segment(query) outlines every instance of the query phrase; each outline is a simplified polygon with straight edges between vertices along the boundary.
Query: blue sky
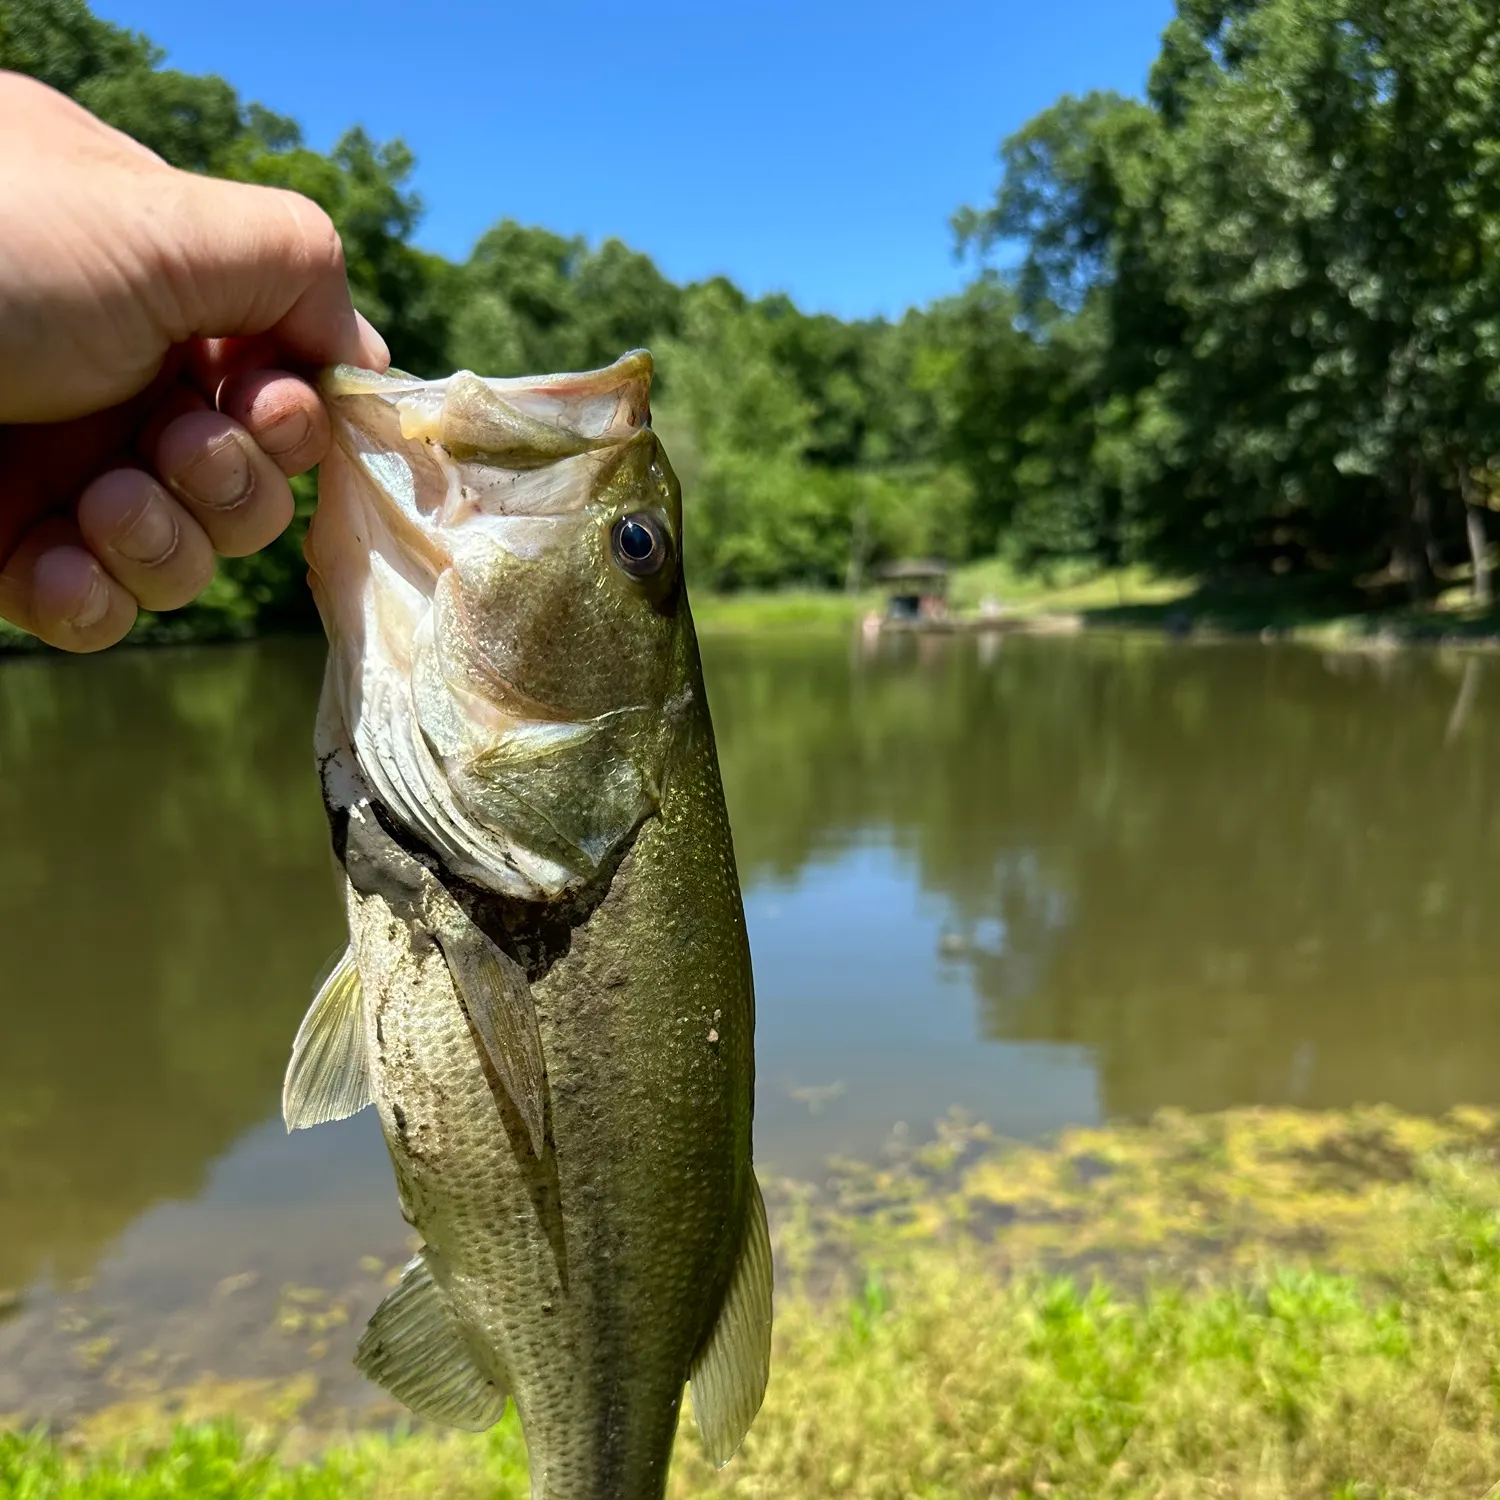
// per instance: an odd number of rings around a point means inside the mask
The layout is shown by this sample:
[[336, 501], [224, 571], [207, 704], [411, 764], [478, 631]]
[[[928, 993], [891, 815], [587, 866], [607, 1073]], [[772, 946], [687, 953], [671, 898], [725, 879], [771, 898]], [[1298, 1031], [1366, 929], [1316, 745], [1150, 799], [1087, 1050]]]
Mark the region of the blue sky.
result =
[[995, 186], [997, 142], [1065, 91], [1141, 90], [1172, 0], [869, 0], [863, 5], [774, 0], [758, 5], [660, 0], [654, 5], [391, 0], [257, 0], [257, 4], [205, 6], [201, 0], [95, 0], [99, 14], [148, 33], [182, 70], [221, 72], [247, 96], [301, 120], [313, 145], [327, 148], [346, 125], [360, 122], [379, 138], [402, 136], [418, 156], [416, 184], [427, 206], [418, 241], [459, 258], [487, 225], [503, 215], [596, 240], [613, 235], [648, 253], [676, 280], [726, 273], [752, 294], [786, 290], [804, 307], [848, 316], [893, 315], [959, 286], [947, 219], [960, 204], [985, 202]]

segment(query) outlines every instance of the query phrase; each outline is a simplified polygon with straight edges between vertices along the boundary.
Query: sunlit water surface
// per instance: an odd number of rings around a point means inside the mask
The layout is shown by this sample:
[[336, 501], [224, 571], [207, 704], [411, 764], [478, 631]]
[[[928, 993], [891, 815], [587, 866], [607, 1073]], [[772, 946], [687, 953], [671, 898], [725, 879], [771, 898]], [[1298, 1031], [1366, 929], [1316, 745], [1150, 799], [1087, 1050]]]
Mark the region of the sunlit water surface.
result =
[[[757, 1156], [766, 1172], [811, 1177], [831, 1154], [874, 1157], [895, 1130], [918, 1136], [955, 1106], [1017, 1137], [1173, 1105], [1392, 1103], [1419, 1112], [1499, 1099], [1500, 1013], [1490, 879], [1500, 847], [1500, 663], [1419, 653], [1364, 657], [1258, 645], [1190, 646], [1137, 639], [899, 638], [869, 648], [825, 636], [707, 640], [704, 654], [756, 965], [758, 1012]], [[117, 1350], [173, 1348], [182, 1373], [235, 1364], [270, 1368], [264, 1307], [203, 1318], [240, 1285], [337, 1284], [362, 1253], [404, 1243], [388, 1167], [372, 1116], [286, 1138], [278, 1114], [280, 1076], [315, 975], [340, 943], [341, 918], [309, 748], [321, 648], [291, 643], [0, 662], [0, 1407], [66, 1412], [77, 1382]]]

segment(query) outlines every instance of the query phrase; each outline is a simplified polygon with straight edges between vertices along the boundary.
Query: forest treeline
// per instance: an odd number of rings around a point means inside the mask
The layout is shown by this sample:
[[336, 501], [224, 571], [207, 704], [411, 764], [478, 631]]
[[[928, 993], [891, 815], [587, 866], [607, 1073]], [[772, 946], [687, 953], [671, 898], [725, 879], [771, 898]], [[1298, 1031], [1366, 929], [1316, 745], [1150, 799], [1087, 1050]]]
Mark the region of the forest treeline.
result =
[[[956, 247], [972, 270], [964, 292], [889, 322], [804, 314], [785, 296], [750, 299], [723, 277], [680, 287], [618, 239], [595, 245], [501, 218], [461, 264], [417, 248], [411, 152], [353, 128], [326, 154], [308, 148], [295, 121], [242, 99], [223, 78], [172, 71], [151, 41], [95, 17], [80, 0], [0, 0], [0, 65], [39, 76], [183, 168], [296, 188], [323, 204], [343, 234], [356, 301], [386, 335], [398, 365], [426, 375], [463, 367], [499, 375], [598, 365], [639, 344], [658, 355], [658, 418], [689, 494], [691, 573], [715, 589], [856, 583], [886, 557], [935, 553], [955, 561], [1000, 551], [1020, 566], [1144, 564], [1194, 576], [1312, 573], [1426, 596], [1459, 577], [1488, 592], [1487, 520], [1500, 486], [1500, 31], [1480, 0], [1179, 0], [1141, 100], [1106, 93], [1064, 98], [1003, 143], [994, 200], [955, 213]], [[279, 624], [307, 610], [297, 535], [262, 556], [226, 565], [205, 606], [230, 629]]]

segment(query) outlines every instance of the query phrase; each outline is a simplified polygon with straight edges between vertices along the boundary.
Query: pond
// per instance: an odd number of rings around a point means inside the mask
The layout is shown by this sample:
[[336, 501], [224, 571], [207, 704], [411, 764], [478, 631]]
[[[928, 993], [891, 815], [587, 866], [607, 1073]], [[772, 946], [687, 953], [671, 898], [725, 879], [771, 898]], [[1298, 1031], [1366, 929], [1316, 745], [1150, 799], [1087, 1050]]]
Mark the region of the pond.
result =
[[[827, 635], [709, 638], [703, 647], [756, 964], [758, 1003], [757, 1155], [764, 1175], [814, 1178], [831, 1154], [873, 1158], [894, 1133], [920, 1137], [955, 1106], [1023, 1138], [1105, 1118], [1260, 1102], [1324, 1107], [1381, 1101], [1428, 1113], [1498, 1099], [1500, 932], [1489, 895], [1500, 844], [1500, 662], [1416, 651], [1366, 656], [1251, 643], [1206, 646], [1133, 637], [895, 637], [868, 646]], [[278, 1119], [280, 1076], [315, 976], [340, 944], [340, 909], [309, 749], [321, 645], [294, 642], [0, 662], [0, 1408], [60, 1418], [130, 1392], [201, 1377], [277, 1372], [290, 1366], [279, 1336], [298, 1332], [297, 1359], [326, 1360], [328, 1389], [353, 1404], [361, 1393], [342, 1356], [407, 1241], [373, 1116], [287, 1138]]]

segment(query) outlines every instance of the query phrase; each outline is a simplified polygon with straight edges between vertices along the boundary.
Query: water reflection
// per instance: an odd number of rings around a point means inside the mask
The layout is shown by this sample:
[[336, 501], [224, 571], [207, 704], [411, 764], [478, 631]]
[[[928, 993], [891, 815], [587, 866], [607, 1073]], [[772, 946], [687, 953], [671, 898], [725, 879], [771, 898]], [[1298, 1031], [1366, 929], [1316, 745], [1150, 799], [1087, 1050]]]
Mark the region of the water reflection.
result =
[[720, 644], [713, 681], [739, 840], [749, 884], [879, 830], [947, 911], [936, 971], [965, 970], [988, 1038], [1084, 1045], [1095, 1058], [1104, 1113], [1136, 1114], [1170, 1103], [1199, 1109], [1253, 1101], [1329, 1105], [1378, 1100], [1434, 1112], [1461, 1100], [1491, 1100], [1500, 1015], [1493, 998], [1500, 930], [1487, 916], [1487, 888], [1500, 847], [1494, 775], [1500, 717], [1482, 662], [1415, 653], [1363, 657], [1248, 644], [1197, 649], [1132, 639], [1010, 640], [988, 662], [971, 641], [896, 640], [859, 664], [804, 645]]
[[[869, 655], [839, 639], [711, 639], [704, 650], [756, 954], [761, 1019], [758, 1151], [780, 1167], [809, 1172], [828, 1150], [873, 1152], [898, 1118], [918, 1128], [957, 1101], [1017, 1134], [1170, 1104], [1393, 1102], [1420, 1111], [1491, 1099], [1500, 1017], [1491, 995], [1500, 937], [1483, 904], [1500, 837], [1491, 777], [1500, 733], [1500, 683], [1489, 664], [1417, 654], [1367, 659], [1256, 645], [1197, 648], [1134, 640], [892, 640]], [[327, 1200], [375, 1205], [397, 1225], [377, 1136], [363, 1125], [287, 1142], [273, 1123], [283, 1062], [315, 972], [338, 941], [339, 918], [308, 748], [320, 653], [313, 643], [0, 663], [0, 939], [5, 943], [0, 1040], [0, 1289], [89, 1273], [101, 1252], [185, 1265], [195, 1232], [220, 1246], [260, 1231], [295, 1262], [299, 1234], [312, 1252]]]
[[65, 1279], [89, 1272], [99, 1249], [157, 1198], [194, 1196], [214, 1159], [269, 1111], [311, 974], [334, 946], [339, 919], [315, 786], [307, 768], [308, 705], [320, 671], [317, 654], [300, 645], [217, 652], [122, 653], [89, 660], [25, 659], [0, 664], [0, 906], [0, 1139], [0, 1287], [22, 1285], [46, 1269]]

